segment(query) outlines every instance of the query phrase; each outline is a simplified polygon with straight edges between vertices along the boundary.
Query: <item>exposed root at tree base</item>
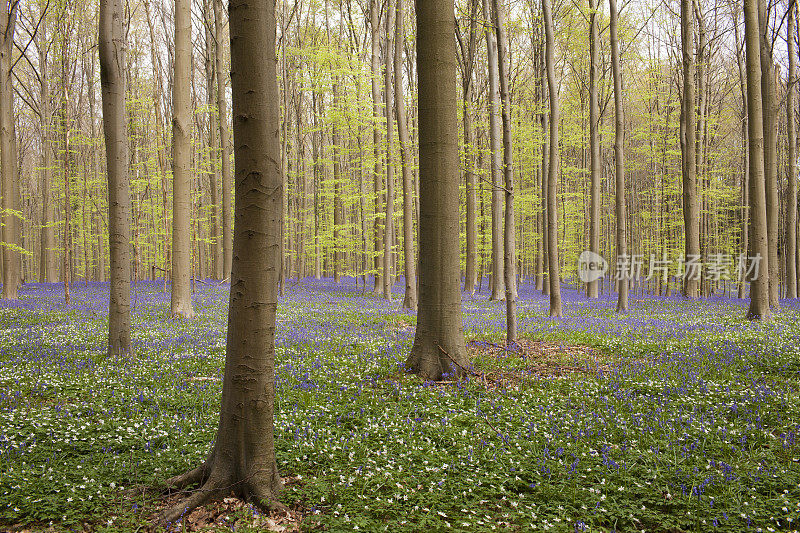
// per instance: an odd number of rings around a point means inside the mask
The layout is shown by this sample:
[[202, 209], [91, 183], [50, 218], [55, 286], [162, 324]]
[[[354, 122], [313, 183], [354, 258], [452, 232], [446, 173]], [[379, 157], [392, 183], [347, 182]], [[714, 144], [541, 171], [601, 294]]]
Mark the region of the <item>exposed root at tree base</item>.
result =
[[[173, 530], [180, 525], [180, 531], [198, 531], [216, 527], [229, 528], [238, 524], [250, 525], [269, 531], [291, 532], [300, 530], [300, 524], [303, 514], [300, 509], [290, 509], [278, 501], [268, 488], [249, 485], [243, 491], [240, 483], [226, 483], [212, 477], [205, 478], [206, 469], [201, 467], [171, 479], [167, 483], [170, 489], [183, 488], [202, 481], [201, 485], [194, 489], [165, 492], [158, 506], [161, 510], [150, 517], [150, 531]], [[295, 484], [299, 478], [285, 478], [281, 480], [285, 484]], [[245, 495], [237, 498], [237, 493]], [[239, 489], [234, 491], [238, 484]]]

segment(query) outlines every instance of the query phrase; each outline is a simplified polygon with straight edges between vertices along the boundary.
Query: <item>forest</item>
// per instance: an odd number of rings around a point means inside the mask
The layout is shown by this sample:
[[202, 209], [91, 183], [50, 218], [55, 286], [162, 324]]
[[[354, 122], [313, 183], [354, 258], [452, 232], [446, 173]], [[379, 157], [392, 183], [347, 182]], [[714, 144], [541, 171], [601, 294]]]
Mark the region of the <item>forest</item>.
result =
[[800, 22], [796, 0], [340, 0], [0, 0], [0, 532], [271, 531], [512, 531], [603, 532], [800, 531], [800, 234], [798, 228], [798, 73]]

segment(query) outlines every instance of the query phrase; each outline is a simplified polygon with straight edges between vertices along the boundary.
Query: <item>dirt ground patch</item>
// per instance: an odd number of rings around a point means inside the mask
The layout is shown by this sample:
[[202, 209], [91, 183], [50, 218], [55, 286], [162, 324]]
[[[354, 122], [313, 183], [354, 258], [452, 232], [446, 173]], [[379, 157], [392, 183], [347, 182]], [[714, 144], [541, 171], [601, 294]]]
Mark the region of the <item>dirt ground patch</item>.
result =
[[609, 371], [613, 361], [611, 357], [597, 349], [586, 345], [574, 345], [539, 340], [525, 339], [512, 346], [480, 340], [469, 341], [468, 346], [473, 367], [470, 373], [473, 378], [482, 381], [488, 389], [514, 387], [526, 381], [561, 378], [577, 374], [591, 374], [601, 371]]

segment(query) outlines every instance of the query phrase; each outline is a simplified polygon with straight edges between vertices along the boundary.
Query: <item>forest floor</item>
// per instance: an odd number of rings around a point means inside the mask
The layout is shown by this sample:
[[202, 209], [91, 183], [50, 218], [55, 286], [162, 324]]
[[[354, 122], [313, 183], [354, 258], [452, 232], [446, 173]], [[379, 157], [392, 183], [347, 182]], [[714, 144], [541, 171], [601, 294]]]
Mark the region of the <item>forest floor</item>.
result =
[[[400, 309], [401, 296], [390, 304], [357, 288], [352, 280], [337, 286], [330, 281], [291, 282], [280, 304], [277, 346], [277, 459], [286, 487], [280, 498], [292, 511], [291, 516], [263, 516], [232, 498], [203, 508], [188, 518], [188, 529], [300, 531], [493, 531], [783, 531], [795, 529], [800, 516], [800, 305], [789, 300], [770, 325], [745, 321], [745, 301], [722, 298], [699, 301], [650, 297], [633, 298], [629, 315], [615, 315], [613, 298], [590, 302], [575, 291], [565, 291], [564, 319], [545, 319], [548, 300], [526, 284], [520, 289], [519, 318], [523, 341], [511, 351], [503, 346], [504, 306], [480, 294], [464, 298], [465, 326], [473, 360], [467, 380], [432, 385], [404, 372], [404, 362], [413, 337], [415, 315]], [[134, 331], [136, 356], [122, 361], [105, 359], [108, 285], [74, 285], [72, 306], [65, 309], [59, 285], [25, 285], [20, 303], [0, 308], [0, 530], [142, 531], [155, 511], [170, 502], [146, 489], [202, 461], [216, 432], [225, 342], [228, 285], [198, 284], [195, 296], [196, 320], [181, 323], [169, 319], [169, 298], [159, 283], [141, 283], [135, 288]]]

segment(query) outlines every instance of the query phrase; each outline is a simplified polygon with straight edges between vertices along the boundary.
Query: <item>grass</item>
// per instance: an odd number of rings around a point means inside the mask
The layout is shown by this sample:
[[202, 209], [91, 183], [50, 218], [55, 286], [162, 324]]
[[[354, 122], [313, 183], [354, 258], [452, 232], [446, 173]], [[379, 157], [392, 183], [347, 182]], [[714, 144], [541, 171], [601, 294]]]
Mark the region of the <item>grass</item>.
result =
[[[638, 298], [627, 316], [616, 315], [612, 298], [589, 302], [573, 291], [565, 291], [564, 319], [547, 319], [547, 299], [523, 285], [519, 309], [524, 351], [514, 354], [501, 349], [504, 305], [486, 300], [486, 295], [465, 296], [465, 330], [473, 348], [475, 371], [486, 376], [443, 385], [427, 384], [403, 371], [416, 317], [348, 283], [309, 280], [291, 287], [279, 305], [276, 433], [279, 469], [289, 482], [281, 500], [302, 514], [302, 531], [436, 531], [787, 531], [800, 520], [800, 379], [800, 311], [790, 301], [769, 325], [747, 323], [742, 301], [722, 298], [690, 302], [675, 298]], [[228, 286], [200, 285], [194, 298], [198, 319], [183, 324], [168, 319], [169, 295], [161, 294], [161, 283], [137, 285], [134, 314], [135, 357], [119, 361], [104, 358], [107, 285], [74, 286], [72, 308], [62, 307], [58, 285], [28, 285], [21, 290], [22, 304], [0, 310], [0, 530], [16, 525], [32, 529], [134, 531], [162, 504], [147, 488], [202, 461], [214, 438], [219, 407]], [[224, 514], [237, 531], [258, 529], [264, 518], [246, 506]]]

